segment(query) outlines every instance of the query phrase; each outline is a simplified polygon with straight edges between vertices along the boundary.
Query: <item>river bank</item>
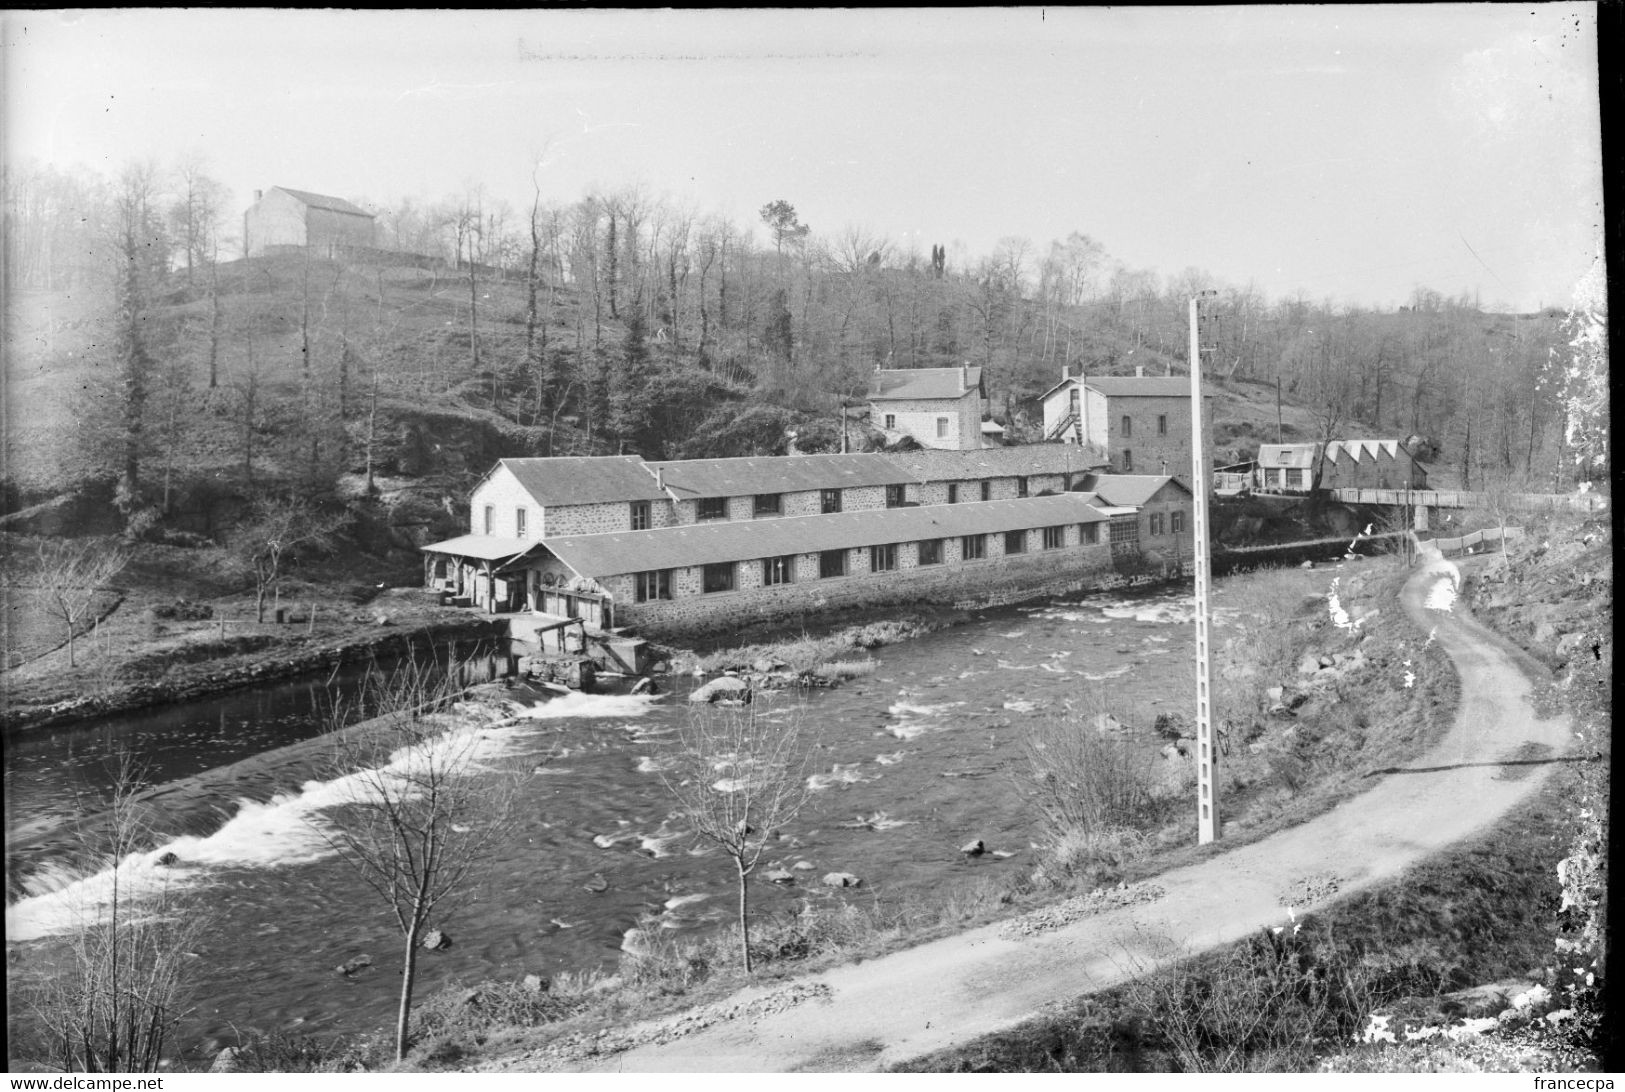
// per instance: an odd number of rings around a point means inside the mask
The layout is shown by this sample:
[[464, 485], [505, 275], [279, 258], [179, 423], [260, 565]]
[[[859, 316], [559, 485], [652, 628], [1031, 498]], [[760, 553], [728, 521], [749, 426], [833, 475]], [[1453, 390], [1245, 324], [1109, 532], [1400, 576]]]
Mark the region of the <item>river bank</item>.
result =
[[437, 598], [416, 589], [394, 589], [348, 611], [329, 598], [313, 623], [307, 609], [293, 621], [260, 623], [249, 619], [252, 612], [228, 601], [208, 604], [209, 617], [182, 621], [157, 619], [138, 595], [125, 595], [120, 609], [100, 620], [92, 636], [77, 640], [73, 664], [64, 646], [0, 675], [6, 698], [0, 713], [0, 732], [10, 735], [61, 726], [80, 720], [186, 701], [399, 652], [427, 643], [486, 640], [500, 633], [489, 617], [439, 605]]

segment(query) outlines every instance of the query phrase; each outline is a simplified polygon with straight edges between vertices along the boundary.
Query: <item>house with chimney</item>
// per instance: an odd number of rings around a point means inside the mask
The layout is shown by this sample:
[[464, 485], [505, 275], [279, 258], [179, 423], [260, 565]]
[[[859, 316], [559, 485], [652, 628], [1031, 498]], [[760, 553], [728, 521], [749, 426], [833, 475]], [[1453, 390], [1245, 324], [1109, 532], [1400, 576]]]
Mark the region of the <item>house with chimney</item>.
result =
[[345, 199], [274, 185], [269, 191], [255, 190], [255, 201], [244, 214], [244, 245], [246, 257], [257, 257], [295, 249], [314, 248], [328, 257], [345, 248], [370, 248], [375, 246], [375, 216]]
[[[1074, 376], [1063, 366], [1061, 381], [1042, 395], [1045, 439], [1068, 444], [1097, 445], [1105, 452], [1112, 473], [1174, 475], [1188, 482], [1191, 475], [1191, 394], [1189, 377], [1146, 377], [1140, 367], [1134, 376]], [[1205, 400], [1213, 396], [1204, 391]]]
[[872, 424], [892, 437], [909, 436], [928, 449], [976, 450], [989, 445], [982, 428], [986, 399], [981, 368], [967, 365], [956, 368], [889, 369], [877, 367], [870, 382], [869, 397]]

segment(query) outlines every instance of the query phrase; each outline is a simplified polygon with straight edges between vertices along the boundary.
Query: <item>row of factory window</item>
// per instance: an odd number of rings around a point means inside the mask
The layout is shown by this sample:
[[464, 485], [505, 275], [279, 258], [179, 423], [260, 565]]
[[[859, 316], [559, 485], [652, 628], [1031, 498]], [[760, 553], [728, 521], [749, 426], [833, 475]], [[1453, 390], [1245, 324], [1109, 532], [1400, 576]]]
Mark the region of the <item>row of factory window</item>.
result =
[[[716, 521], [729, 519], [728, 497], [703, 497], [696, 500], [696, 520], [701, 521]], [[758, 517], [782, 515], [783, 493], [754, 494], [752, 512]], [[635, 531], [652, 529], [653, 523], [652, 501], [632, 501], [630, 505], [630, 529]], [[983, 480], [969, 483], [948, 482], [948, 504], [960, 503], [969, 491], [962, 492], [961, 486], [978, 486], [980, 499], [986, 501], [992, 500], [992, 481]], [[843, 511], [842, 490], [838, 488], [820, 489], [820, 510], [822, 514], [835, 514]], [[886, 508], [899, 508], [907, 505], [905, 485], [886, 485]], [[528, 538], [528, 509], [522, 506], [515, 509], [515, 537]], [[483, 511], [483, 534], [494, 535], [496, 523], [495, 505], [485, 505]], [[1018, 499], [1030, 496], [1028, 478], [1020, 475], [1016, 480]]]
[[[638, 602], [671, 598], [671, 569], [634, 573], [634, 599]], [[701, 588], [704, 593], [728, 592], [736, 589], [739, 562], [721, 562], [701, 566]], [[794, 582], [797, 554], [766, 558], [743, 564], [761, 564], [762, 586], [775, 586]], [[856, 551], [841, 548], [819, 552], [819, 578], [835, 578], [849, 575], [849, 555]], [[869, 573], [898, 570], [898, 543], [869, 546]], [[917, 563], [920, 567], [944, 564], [944, 538], [916, 541]], [[988, 533], [960, 536], [960, 556], [963, 561], [986, 560]], [[1037, 529], [1042, 550], [1059, 549], [1065, 545], [1065, 524]], [[1004, 555], [1024, 554], [1028, 551], [1029, 530], [1003, 532]], [[1079, 524], [1081, 546], [1092, 546], [1100, 543], [1100, 523]]]

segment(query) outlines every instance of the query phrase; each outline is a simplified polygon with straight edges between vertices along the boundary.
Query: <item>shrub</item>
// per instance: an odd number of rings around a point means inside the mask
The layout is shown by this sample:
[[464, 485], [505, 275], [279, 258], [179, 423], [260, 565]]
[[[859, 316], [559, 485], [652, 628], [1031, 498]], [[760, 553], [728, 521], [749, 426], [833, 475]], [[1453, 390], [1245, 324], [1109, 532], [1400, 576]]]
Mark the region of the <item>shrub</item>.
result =
[[1368, 968], [1354, 958], [1338, 951], [1328, 930], [1300, 925], [1266, 930], [1223, 952], [1183, 963], [1140, 977], [1125, 988], [1125, 999], [1153, 1034], [1167, 1044], [1181, 1070], [1189, 1072], [1289, 1071], [1306, 1069], [1324, 1044], [1350, 1039], [1365, 1024], [1378, 999]]
[[1102, 712], [1097, 699], [1082, 716], [1041, 719], [1021, 741], [1026, 764], [1026, 783], [1034, 804], [1056, 837], [1143, 828], [1157, 820], [1160, 809], [1153, 797], [1149, 755], [1126, 741], [1107, 738], [1095, 729]]
[[580, 995], [562, 990], [556, 992], [545, 983], [530, 986], [524, 982], [502, 982], [487, 980], [470, 987], [457, 984], [449, 985], [427, 999], [418, 1011], [415, 1032], [420, 1041], [464, 1034], [477, 1042], [492, 1030], [513, 1027], [530, 1027], [554, 1022], [568, 1017], [581, 1009], [584, 1003]]
[[231, 1048], [231, 1070], [241, 1072], [281, 1073], [304, 1072], [342, 1072], [368, 1067], [357, 1047], [339, 1039], [331, 1039], [275, 1031], [268, 1033], [253, 1033]]

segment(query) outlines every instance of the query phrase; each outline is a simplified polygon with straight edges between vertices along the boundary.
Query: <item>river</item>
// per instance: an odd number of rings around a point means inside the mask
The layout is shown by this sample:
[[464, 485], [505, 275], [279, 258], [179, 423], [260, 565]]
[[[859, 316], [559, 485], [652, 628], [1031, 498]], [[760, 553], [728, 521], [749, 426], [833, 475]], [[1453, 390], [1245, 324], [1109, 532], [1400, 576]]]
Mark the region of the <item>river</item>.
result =
[[[769, 851], [752, 882], [757, 913], [770, 914], [832, 899], [897, 900], [1025, 867], [1042, 832], [1017, 787], [1021, 735], [1034, 720], [1086, 706], [1097, 688], [1115, 713], [1142, 727], [1160, 710], [1189, 711], [1195, 684], [1189, 594], [1167, 591], [1087, 596], [979, 613], [972, 622], [873, 652], [875, 672], [834, 689], [772, 696], [763, 714], [798, 718], [815, 741], [811, 802]], [[385, 907], [330, 851], [312, 820], [332, 794], [314, 776], [321, 741], [295, 743], [240, 765], [248, 784], [209, 782], [203, 771], [314, 733], [310, 713], [263, 711], [263, 695], [237, 694], [209, 703], [193, 726], [66, 729], [7, 753], [7, 851], [20, 831], [36, 839], [66, 825], [94, 790], [110, 749], [130, 747], [155, 780], [173, 777], [176, 799], [205, 796], [214, 816], [121, 867], [126, 893], [160, 877], [196, 888], [208, 910], [208, 926], [197, 948], [197, 1007], [182, 1033], [186, 1043], [233, 1041], [237, 1029], [355, 1032], [386, 1026], [396, 1005], [399, 937]], [[517, 723], [484, 734], [489, 763], [536, 771], [524, 780], [515, 824], [468, 900], [440, 924], [456, 943], [421, 959], [420, 998], [447, 982], [609, 968], [618, 960], [625, 934], [643, 919], [680, 932], [714, 927], [734, 913], [731, 864], [693, 841], [657, 772], [687, 707], [684, 679], [673, 692], [655, 697], [572, 693], [537, 704]], [[35, 875], [7, 909], [8, 954], [16, 962], [71, 930], [74, 908], [106, 891], [111, 873]], [[782, 888], [760, 878], [768, 869], [802, 863], [798, 883]], [[863, 886], [838, 892], [816, 881], [831, 870], [857, 874]], [[365, 953], [374, 968], [346, 979], [334, 968]], [[958, 848], [979, 837], [991, 852], [971, 861]], [[1228, 617], [1222, 585], [1216, 592], [1216, 626]], [[153, 862], [167, 852], [180, 862], [162, 870]], [[1159, 742], [1144, 730], [1134, 736], [1152, 748]]]

